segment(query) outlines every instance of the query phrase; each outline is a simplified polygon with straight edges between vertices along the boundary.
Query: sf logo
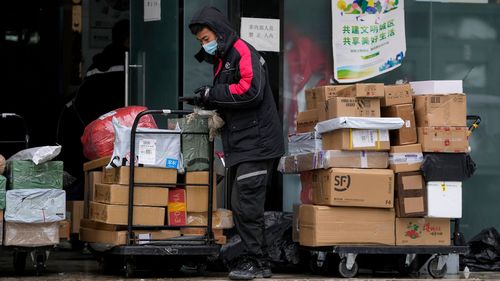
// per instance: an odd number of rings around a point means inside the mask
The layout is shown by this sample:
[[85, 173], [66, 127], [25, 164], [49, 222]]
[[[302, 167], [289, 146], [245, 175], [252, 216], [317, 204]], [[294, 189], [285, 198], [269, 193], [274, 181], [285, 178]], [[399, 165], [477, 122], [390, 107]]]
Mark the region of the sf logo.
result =
[[351, 179], [350, 175], [343, 175], [341, 176], [335, 176], [334, 179], [334, 189], [337, 191], [344, 191], [348, 189], [350, 187], [351, 183]]

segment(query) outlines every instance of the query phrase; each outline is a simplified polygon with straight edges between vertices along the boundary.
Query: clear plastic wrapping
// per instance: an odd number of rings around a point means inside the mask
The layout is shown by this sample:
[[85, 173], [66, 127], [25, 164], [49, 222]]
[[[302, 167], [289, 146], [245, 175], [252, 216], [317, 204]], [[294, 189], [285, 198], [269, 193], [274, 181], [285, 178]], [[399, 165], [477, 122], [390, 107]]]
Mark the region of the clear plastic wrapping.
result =
[[40, 147], [36, 147], [22, 150], [18, 152], [9, 158], [8, 161], [19, 160], [29, 160], [33, 161], [36, 165], [44, 163], [53, 159], [59, 155], [61, 151], [61, 146], [42, 146]]
[[33, 247], [54, 245], [59, 243], [59, 222], [47, 223], [43, 223], [31, 224], [21, 223], [5, 222], [4, 241], [4, 246], [16, 246]]
[[[217, 209], [217, 211], [213, 212], [212, 220], [212, 224], [213, 228], [218, 229], [228, 229], [234, 227], [234, 224], [231, 211], [226, 209]], [[208, 218], [206, 212], [198, 213], [192, 212], [187, 213], [187, 225], [194, 226], [206, 226]]]
[[13, 189], [52, 188], [62, 189], [63, 185], [63, 161], [51, 161], [36, 165], [31, 160], [15, 160], [8, 162], [9, 188]]
[[291, 134], [288, 138], [288, 153], [291, 155], [305, 153], [316, 152], [322, 150], [322, 144], [321, 135], [316, 132], [310, 132], [306, 133]]
[[26, 223], [36, 223], [57, 222], [65, 219], [66, 210], [65, 191], [58, 189], [19, 189], [17, 190], [9, 190], [6, 194], [6, 198], [5, 221], [9, 222]]
[[339, 129], [353, 128], [354, 129], [370, 129], [389, 130], [400, 129], [404, 125], [404, 121], [398, 117], [340, 117], [320, 122], [316, 125], [315, 130], [321, 134]]

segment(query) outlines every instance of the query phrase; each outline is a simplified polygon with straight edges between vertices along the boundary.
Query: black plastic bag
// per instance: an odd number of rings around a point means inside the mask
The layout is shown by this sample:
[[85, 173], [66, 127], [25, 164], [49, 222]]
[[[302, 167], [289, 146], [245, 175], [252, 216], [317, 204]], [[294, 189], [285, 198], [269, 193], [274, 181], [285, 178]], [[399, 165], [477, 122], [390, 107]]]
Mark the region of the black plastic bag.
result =
[[496, 229], [492, 227], [483, 230], [468, 242], [469, 252], [462, 258], [461, 263], [463, 267], [467, 266], [472, 271], [500, 271], [500, 235]]
[[474, 173], [476, 169], [476, 165], [468, 153], [426, 153], [421, 168], [422, 173], [426, 181], [463, 181], [471, 177]]

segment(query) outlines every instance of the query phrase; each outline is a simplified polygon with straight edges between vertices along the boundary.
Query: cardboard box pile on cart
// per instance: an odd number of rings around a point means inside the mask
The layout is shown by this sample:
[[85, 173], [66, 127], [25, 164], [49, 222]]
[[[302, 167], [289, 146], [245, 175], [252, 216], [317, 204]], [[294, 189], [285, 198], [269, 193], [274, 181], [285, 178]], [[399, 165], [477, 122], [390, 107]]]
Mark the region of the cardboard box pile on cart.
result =
[[[466, 97], [461, 90], [443, 93], [428, 91], [439, 81], [429, 81], [427, 86], [419, 85], [428, 92], [414, 94], [410, 85], [361, 84], [336, 86], [332, 85], [306, 90], [306, 112], [299, 114], [297, 120], [297, 134], [289, 136], [289, 154], [281, 159], [279, 168], [282, 173], [300, 173], [302, 186], [301, 197], [302, 205], [296, 209], [296, 240], [305, 246], [326, 246], [344, 244], [420, 245], [450, 245], [450, 218], [461, 218], [461, 182], [451, 180], [443, 170], [449, 153], [460, 154], [461, 158], [468, 149], [466, 119]], [[424, 160], [424, 154], [436, 162], [445, 164], [436, 166], [429, 163], [425, 175], [433, 175], [432, 181], [422, 176], [421, 167]], [[395, 120], [401, 122], [398, 129], [388, 124]], [[310, 118], [312, 111], [317, 118]]]

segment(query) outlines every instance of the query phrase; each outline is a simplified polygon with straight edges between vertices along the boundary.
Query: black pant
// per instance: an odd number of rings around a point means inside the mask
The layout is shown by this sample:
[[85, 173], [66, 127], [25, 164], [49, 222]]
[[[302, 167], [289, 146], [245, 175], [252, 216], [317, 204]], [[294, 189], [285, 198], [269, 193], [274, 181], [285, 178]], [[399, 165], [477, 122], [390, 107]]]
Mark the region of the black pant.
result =
[[231, 197], [231, 203], [233, 214], [234, 223], [244, 245], [244, 252], [240, 254], [247, 256], [252, 256], [259, 259], [267, 259], [267, 253], [265, 237], [264, 210], [266, 195], [266, 187], [271, 181], [274, 159], [270, 160], [245, 162], [236, 165], [232, 167], [231, 174], [234, 176]]

